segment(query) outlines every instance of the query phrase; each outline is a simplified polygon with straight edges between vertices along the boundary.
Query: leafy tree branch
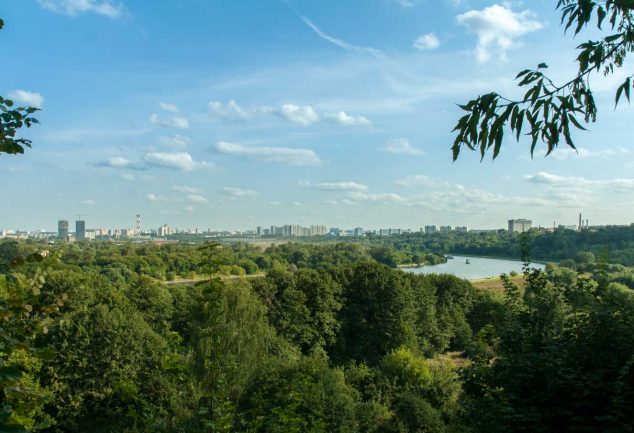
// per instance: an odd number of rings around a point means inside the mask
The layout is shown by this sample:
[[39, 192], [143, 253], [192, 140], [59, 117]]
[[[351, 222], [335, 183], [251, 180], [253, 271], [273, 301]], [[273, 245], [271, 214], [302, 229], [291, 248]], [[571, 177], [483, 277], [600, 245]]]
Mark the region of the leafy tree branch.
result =
[[[579, 53], [576, 59], [578, 66], [577, 76], [562, 84], [557, 84], [543, 72], [549, 67], [543, 62], [537, 68], [522, 71], [516, 77], [518, 87], [527, 89], [522, 98], [518, 100], [507, 98], [495, 92], [484, 94], [459, 107], [466, 112], [458, 121], [454, 129], [456, 137], [452, 147], [453, 159], [457, 159], [463, 147], [480, 152], [482, 160], [488, 151], [493, 151], [493, 160], [499, 155], [506, 130], [510, 131], [518, 142], [523, 134], [530, 137], [530, 149], [532, 157], [539, 141], [547, 145], [547, 156], [562, 142], [576, 150], [571, 131], [576, 129], [586, 130], [586, 124], [595, 122], [597, 118], [597, 108], [590, 80], [593, 73], [602, 73], [606, 76], [613, 74], [615, 69], [622, 68], [627, 55], [634, 50], [634, 0], [558, 0], [557, 9], [561, 11], [561, 22], [566, 31], [574, 27], [575, 36], [594, 22], [601, 31], [607, 18], [610, 34], [598, 40], [585, 42], [578, 46]], [[616, 90], [615, 105], [619, 103], [624, 95], [629, 102], [634, 74], [629, 74]]]

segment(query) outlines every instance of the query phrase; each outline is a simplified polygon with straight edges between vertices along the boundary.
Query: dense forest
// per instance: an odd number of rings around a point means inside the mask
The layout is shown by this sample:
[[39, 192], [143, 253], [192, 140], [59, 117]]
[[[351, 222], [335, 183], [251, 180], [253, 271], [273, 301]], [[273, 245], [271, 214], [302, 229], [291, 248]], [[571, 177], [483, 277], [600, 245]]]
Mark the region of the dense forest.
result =
[[362, 244], [285, 244], [263, 250], [243, 244], [164, 245], [98, 242], [49, 246], [32, 243], [0, 242], [0, 313], [3, 319], [0, 376], [3, 391], [1, 421], [6, 431], [78, 432], [371, 432], [632, 431], [634, 416], [634, 292], [613, 278], [613, 269], [606, 263], [595, 263], [582, 273], [550, 264], [545, 272], [527, 269], [526, 284], [519, 287], [507, 279], [505, 295], [475, 290], [470, 282], [447, 275], [416, 276], [379, 264]]

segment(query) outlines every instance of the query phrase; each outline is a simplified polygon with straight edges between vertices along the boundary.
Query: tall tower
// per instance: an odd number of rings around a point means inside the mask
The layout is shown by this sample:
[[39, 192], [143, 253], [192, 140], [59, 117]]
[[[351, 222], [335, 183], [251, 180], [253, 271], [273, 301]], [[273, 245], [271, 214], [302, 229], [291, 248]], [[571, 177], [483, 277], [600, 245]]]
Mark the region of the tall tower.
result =
[[81, 241], [85, 240], [86, 236], [85, 221], [83, 220], [76, 220], [76, 223], [75, 238], [77, 241]]
[[58, 223], [58, 234], [57, 239], [62, 240], [67, 240], [69, 232], [69, 224], [67, 220], [59, 220]]
[[136, 217], [136, 223], [135, 232], [135, 236], [140, 236], [141, 234], [141, 218], [140, 214], [137, 214]]
[[579, 219], [578, 230], [582, 230], [583, 226], [582, 214], [580, 212], [579, 215]]

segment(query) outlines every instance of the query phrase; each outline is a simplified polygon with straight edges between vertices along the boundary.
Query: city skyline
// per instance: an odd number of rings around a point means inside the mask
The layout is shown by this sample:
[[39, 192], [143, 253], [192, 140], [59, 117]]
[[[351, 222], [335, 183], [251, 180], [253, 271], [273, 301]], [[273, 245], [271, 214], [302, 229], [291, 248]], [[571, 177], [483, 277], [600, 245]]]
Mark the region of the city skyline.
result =
[[[536, 225], [575, 224], [579, 209], [595, 224], [630, 224], [634, 201], [621, 199], [634, 191], [630, 160], [634, 147], [626, 130], [632, 108], [625, 105], [614, 111], [614, 88], [621, 77], [592, 77], [601, 119], [589, 132], [574, 132], [579, 153], [561, 147], [546, 159], [540, 148], [532, 161], [525, 141], [517, 145], [509, 138], [496, 162], [465, 152], [455, 164], [451, 162], [452, 129], [461, 112], [455, 105], [491, 89], [514, 96], [513, 77], [521, 70], [546, 61], [560, 80], [575, 72], [574, 48], [581, 40], [563, 36], [552, 1], [538, 0], [531, 2], [387, 0], [314, 3], [304, 0], [240, 3], [205, 1], [147, 3], [139, 0], [92, 1], [77, 9], [71, 0], [29, 0], [3, 4], [5, 27], [0, 34], [4, 55], [13, 59], [0, 72], [4, 93], [22, 104], [38, 105], [41, 124], [23, 132], [34, 144], [24, 155], [0, 157], [0, 181], [9, 186], [0, 209], [0, 228], [53, 229], [57, 220], [82, 213], [89, 227], [135, 227], [135, 214], [143, 214], [143, 227], [158, 227], [166, 222], [178, 227], [254, 227], [289, 222], [307, 226], [316, 221], [332, 227], [420, 227], [430, 223], [490, 229], [504, 227], [509, 217], [529, 215]], [[170, 21], [169, 35], [162, 27]]]
[[[91, 226], [89, 221], [83, 220], [75, 220], [76, 231], [70, 230], [70, 220], [57, 219], [57, 229], [43, 228], [13, 227], [0, 227], [0, 236], [4, 233], [58, 233], [58, 238], [64, 239], [70, 234], [75, 234], [81, 225], [84, 233], [95, 232], [107, 235], [130, 237], [138, 236], [142, 234], [159, 233], [163, 230], [167, 230], [167, 234], [180, 233], [239, 233], [256, 234], [260, 236], [276, 235], [289, 236], [284, 230], [300, 230], [308, 231], [318, 229], [319, 235], [334, 231], [356, 233], [399, 234], [403, 232], [423, 232], [429, 234], [439, 232], [465, 232], [472, 231], [505, 230], [512, 232], [522, 232], [532, 228], [537, 229], [563, 228], [570, 229], [609, 226], [624, 226], [629, 224], [590, 224], [590, 220], [578, 213], [579, 224], [569, 224], [569, 220], [554, 221], [549, 225], [543, 225], [526, 218], [514, 219], [506, 219], [504, 223], [494, 227], [472, 227], [460, 224], [456, 225], [448, 225], [444, 223], [426, 223], [413, 226], [384, 225], [362, 227], [358, 225], [342, 226], [311, 223], [307, 228], [299, 224], [292, 223], [261, 225], [247, 227], [186, 226], [182, 227], [165, 222], [157, 227], [143, 226], [140, 213], [135, 215], [134, 225], [120, 226], [109, 224], [98, 226]], [[314, 236], [315, 234], [293, 232], [292, 236]]]

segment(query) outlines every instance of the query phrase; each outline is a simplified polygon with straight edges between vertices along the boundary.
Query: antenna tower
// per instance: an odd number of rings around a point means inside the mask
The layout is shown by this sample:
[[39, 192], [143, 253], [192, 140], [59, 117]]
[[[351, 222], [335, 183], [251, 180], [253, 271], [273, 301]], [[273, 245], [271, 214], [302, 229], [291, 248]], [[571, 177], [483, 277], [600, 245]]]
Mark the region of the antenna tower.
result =
[[136, 216], [136, 221], [135, 236], [140, 236], [141, 234], [141, 216], [142, 215], [138, 214]]

